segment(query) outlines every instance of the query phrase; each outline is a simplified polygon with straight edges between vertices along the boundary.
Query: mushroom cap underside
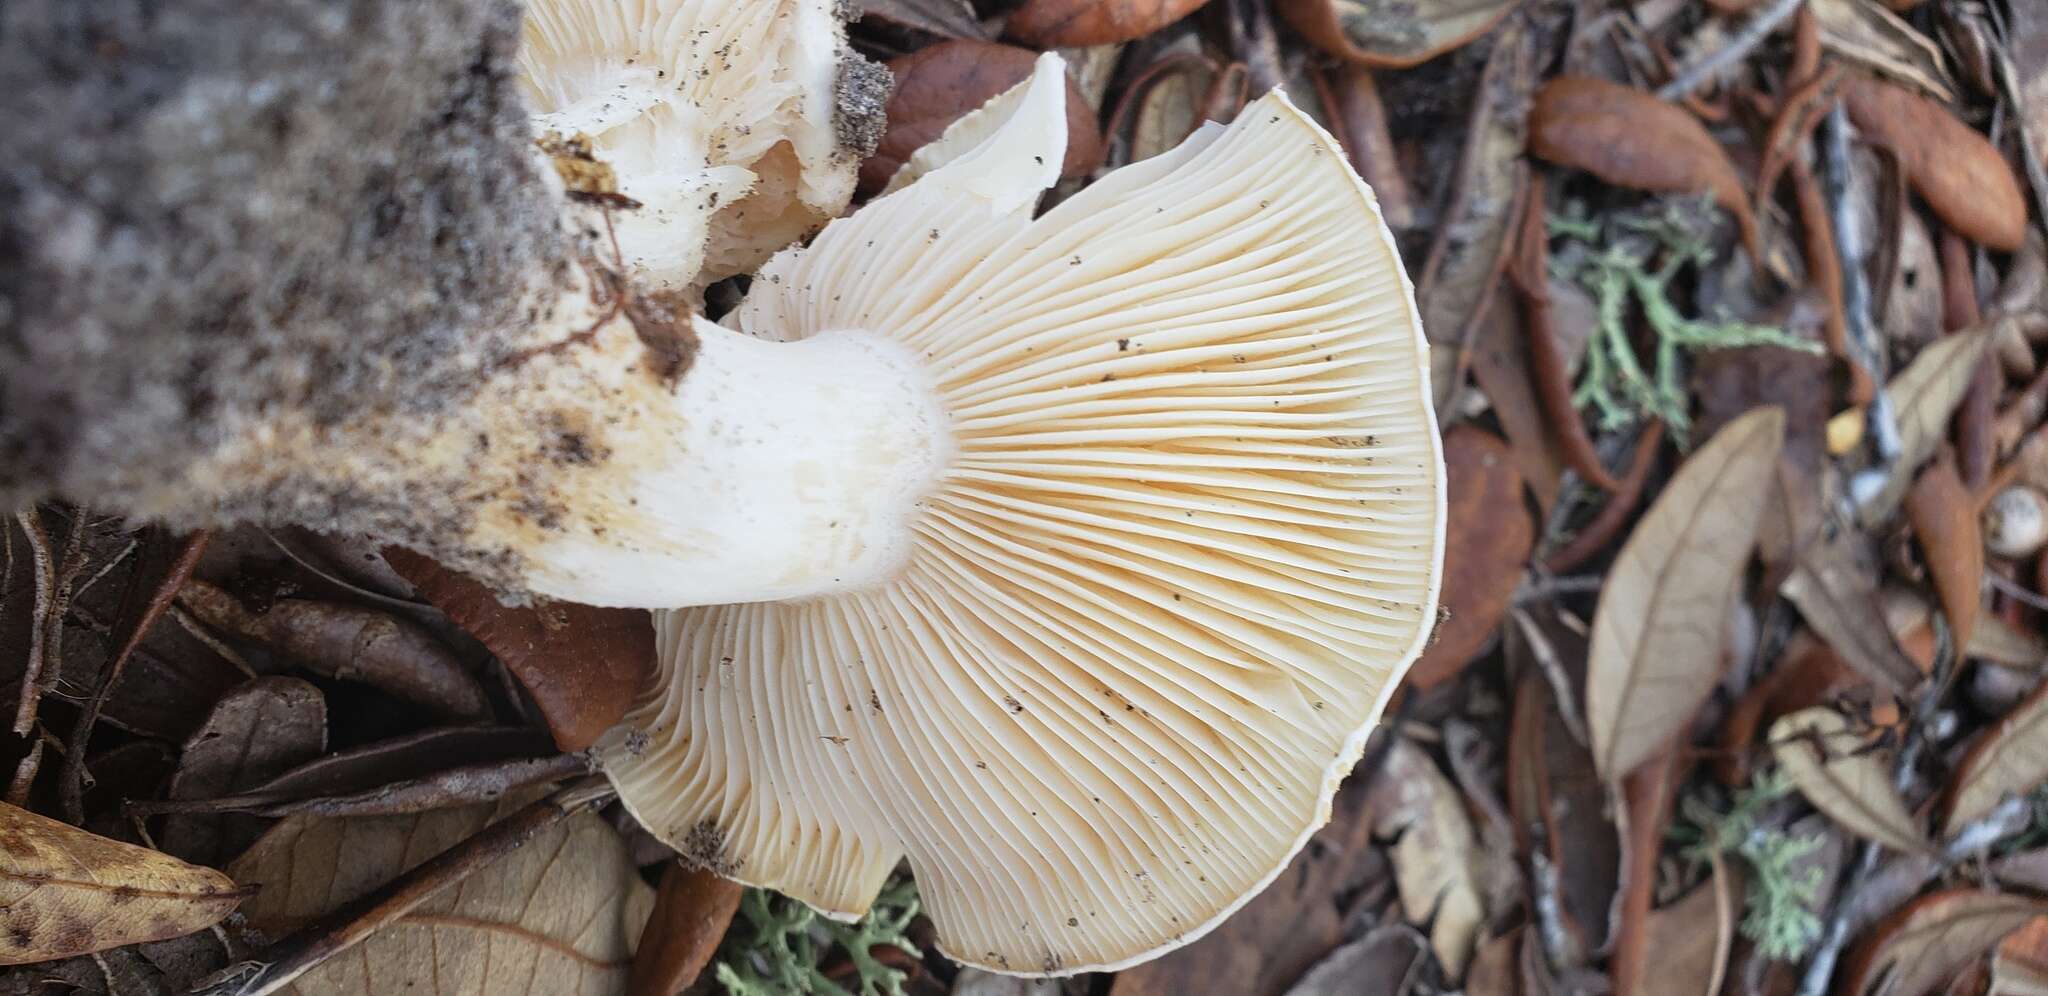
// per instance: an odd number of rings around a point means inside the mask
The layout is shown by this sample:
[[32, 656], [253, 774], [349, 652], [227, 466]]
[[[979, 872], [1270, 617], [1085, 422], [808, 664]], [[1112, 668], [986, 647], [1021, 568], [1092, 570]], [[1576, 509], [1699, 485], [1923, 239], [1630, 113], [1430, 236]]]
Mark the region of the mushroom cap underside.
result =
[[528, 5], [519, 57], [537, 134], [588, 135], [598, 156], [616, 171], [620, 193], [640, 203], [610, 219], [625, 264], [653, 289], [697, 289], [714, 280], [751, 269], [843, 211], [852, 193], [861, 150], [845, 150], [838, 119], [838, 90], [846, 62], [859, 60], [846, 45], [843, 26], [833, 0], [536, 0]]
[[658, 613], [658, 685], [603, 747], [607, 769], [634, 814], [687, 857], [743, 882], [775, 888], [838, 917], [862, 914], [899, 859], [908, 857], [947, 954], [994, 971], [1049, 975], [1125, 967], [1200, 936], [1268, 884], [1329, 815], [1331, 799], [1434, 620], [1443, 530], [1442, 472], [1418, 313], [1390, 234], [1335, 142], [1276, 91], [1168, 153], [1117, 171], [1034, 219], [1036, 196], [1056, 178], [1064, 141], [1064, 87], [1051, 55], [975, 141], [763, 269], [735, 317], [745, 331], [788, 338], [853, 327], [890, 335], [924, 359], [951, 418], [956, 454], [915, 518], [917, 550], [899, 578], [863, 590], [796, 601], [699, 607]]

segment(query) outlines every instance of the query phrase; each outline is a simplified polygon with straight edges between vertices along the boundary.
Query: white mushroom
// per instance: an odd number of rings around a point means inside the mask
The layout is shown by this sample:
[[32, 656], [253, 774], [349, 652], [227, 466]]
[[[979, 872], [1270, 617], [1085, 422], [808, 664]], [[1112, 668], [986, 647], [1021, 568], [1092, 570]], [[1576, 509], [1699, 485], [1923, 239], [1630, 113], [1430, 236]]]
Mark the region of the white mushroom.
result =
[[843, 211], [853, 191], [858, 164], [878, 138], [880, 102], [887, 96], [887, 73], [850, 52], [834, 0], [534, 0], [527, 9], [520, 59], [537, 135], [589, 136], [597, 156], [617, 171], [620, 193], [642, 204], [613, 218], [620, 250], [636, 275], [653, 288], [696, 290], [716, 279], [748, 271]]
[[2012, 559], [2024, 558], [2039, 550], [2048, 540], [2048, 499], [2032, 487], [2017, 484], [1999, 491], [1986, 506], [1983, 515], [1984, 539], [1987, 550], [1995, 556]]
[[679, 452], [721, 461], [713, 484], [667, 469], [643, 489], [644, 504], [670, 496], [678, 532], [653, 536], [645, 552], [563, 542], [536, 559], [557, 566], [535, 586], [565, 597], [681, 607], [658, 614], [659, 684], [601, 750], [625, 803], [656, 834], [721, 874], [781, 890], [838, 917], [860, 915], [898, 860], [908, 856], [948, 954], [995, 971], [1059, 974], [1124, 966], [1200, 936], [1269, 882], [1316, 828], [1433, 618], [1442, 541], [1441, 469], [1416, 308], [1390, 236], [1336, 143], [1276, 92], [1165, 155], [1119, 170], [1034, 220], [1037, 195], [1056, 179], [1064, 145], [1064, 82], [1050, 55], [1032, 79], [913, 162], [914, 179], [766, 266], [735, 316], [746, 337], [699, 321], [702, 350], [677, 399], [696, 419]]

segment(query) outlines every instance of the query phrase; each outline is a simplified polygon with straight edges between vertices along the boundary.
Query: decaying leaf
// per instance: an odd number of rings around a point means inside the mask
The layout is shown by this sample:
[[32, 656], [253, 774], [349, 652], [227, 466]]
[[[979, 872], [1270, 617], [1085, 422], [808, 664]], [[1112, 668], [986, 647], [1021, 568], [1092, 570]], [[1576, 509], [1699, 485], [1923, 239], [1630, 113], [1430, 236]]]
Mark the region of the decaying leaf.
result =
[[0, 941], [0, 965], [25, 964], [73, 956], [142, 942], [162, 940], [204, 929], [231, 913], [246, 895], [219, 871], [187, 864], [160, 852], [104, 838], [0, 802]]
[[[886, 105], [887, 129], [874, 153], [861, 164], [860, 179], [862, 190], [881, 191], [918, 149], [940, 137], [952, 123], [1030, 76], [1038, 53], [1024, 48], [976, 40], [954, 40], [928, 46], [887, 64], [897, 83]], [[1101, 164], [1103, 152], [1097, 115], [1070, 75], [1067, 81], [1068, 140], [1061, 175], [1083, 176]]]
[[1899, 79], [1906, 80], [1940, 100], [1955, 100], [1954, 85], [1940, 47], [1901, 18], [1871, 0], [1809, 0], [1808, 6], [1814, 13], [1823, 47], [1830, 54]]
[[2048, 909], [2040, 900], [1962, 887], [1919, 897], [1869, 930], [1845, 960], [1838, 992], [1858, 996], [1882, 992], [1888, 996], [1920, 996], [1940, 990], [1951, 974], [1991, 950], [2001, 939]]
[[1895, 695], [1917, 684], [1923, 675], [1920, 668], [1901, 648], [1886, 622], [1877, 587], [1879, 572], [1870, 537], [1842, 522], [1817, 530], [1814, 539], [1798, 549], [1793, 570], [1779, 589], [1797, 608], [1813, 630], [1844, 663]]
[[863, 17], [872, 17], [930, 33], [943, 38], [984, 38], [985, 34], [971, 5], [965, 0], [862, 0], [860, 7]]
[[1608, 938], [1612, 905], [1619, 885], [1622, 843], [1608, 803], [1607, 787], [1599, 778], [1586, 747], [1574, 737], [1554, 699], [1551, 687], [1535, 668], [1525, 669], [1515, 691], [1507, 754], [1508, 800], [1522, 850], [1541, 848], [1555, 878], [1558, 932], [1549, 943], [1566, 962], [1576, 963], [1604, 947]]
[[1971, 748], [1958, 767], [1952, 783], [1944, 827], [1950, 835], [1988, 813], [2008, 794], [2021, 796], [2048, 780], [2048, 685], [2036, 690], [1991, 728]]
[[1458, 426], [1444, 435], [1444, 458], [1448, 476], [1448, 523], [1444, 561], [1444, 602], [1450, 616], [1438, 626], [1430, 644], [1405, 680], [1424, 689], [1454, 676], [1494, 636], [1517, 586], [1534, 543], [1534, 527], [1523, 500], [1521, 479], [1507, 445], [1496, 436], [1469, 426]]
[[1274, 9], [1297, 30], [1328, 53], [1350, 61], [1379, 68], [1402, 68], [1413, 66], [1464, 45], [1488, 31], [1518, 5], [1519, 0], [1422, 0], [1389, 4], [1383, 0], [1278, 0]]
[[1771, 728], [1769, 741], [1774, 758], [1813, 806], [1856, 835], [1903, 852], [1924, 851], [1928, 845], [1916, 821], [1893, 786], [1889, 766], [1869, 748], [1866, 737], [1852, 730], [1840, 712], [1826, 707], [1813, 707], [1780, 718]]
[[532, 696], [558, 745], [569, 752], [586, 748], [618, 721], [654, 670], [654, 627], [646, 610], [608, 608], [544, 601], [519, 607], [506, 607], [487, 587], [409, 550], [390, 548], [383, 557], [425, 599], [492, 651]]
[[[641, 881], [618, 834], [592, 811], [570, 816], [373, 935], [346, 955], [324, 962], [283, 990], [299, 996], [470, 993], [594, 996], [623, 993], [633, 948], [654, 903], [653, 890]], [[277, 938], [398, 876], [520, 807], [523, 797], [488, 806], [447, 809], [412, 816], [282, 820], [230, 868], [234, 875], [260, 890], [243, 911], [253, 928]]]
[[1904, 500], [1908, 519], [1921, 546], [1924, 561], [1957, 644], [1968, 646], [1979, 612], [1984, 571], [1984, 552], [1980, 522], [1975, 502], [1959, 476], [1953, 458], [1945, 454], [1922, 471]]
[[1405, 986], [1414, 967], [1427, 956], [1424, 938], [1405, 925], [1376, 928], [1364, 936], [1339, 948], [1288, 990], [1284, 996], [1405, 996]]
[[1209, 0], [1027, 0], [1007, 21], [1008, 34], [1041, 48], [1099, 45], [1136, 39], [1173, 23], [1202, 7]]
[[[328, 712], [320, 690], [306, 681], [282, 676], [265, 676], [232, 690], [218, 702], [199, 731], [187, 740], [166, 794], [170, 799], [185, 800], [223, 796], [255, 786], [326, 752]], [[166, 819], [159, 841], [164, 851], [201, 864], [219, 865], [237, 855], [260, 835], [266, 822], [242, 815], [175, 815]]]
[[1486, 916], [1478, 881], [1478, 841], [1457, 790], [1421, 748], [1396, 737], [1370, 783], [1367, 805], [1372, 815], [1374, 836], [1395, 841], [1390, 856], [1403, 911], [1409, 922], [1428, 931], [1432, 949], [1450, 977], [1459, 977], [1475, 946]]
[[1947, 336], [1924, 350], [1886, 386], [1896, 412], [1900, 439], [1900, 452], [1882, 488], [1858, 505], [1858, 522], [1867, 529], [1879, 526], [1896, 510], [1921, 465], [1933, 456], [1945, 435], [1949, 419], [1967, 391], [1979, 360], [1991, 337], [1991, 328], [1980, 328]]
[[710, 963], [738, 908], [744, 887], [701, 869], [688, 868], [679, 862], [670, 862], [664, 873], [629, 975], [626, 996], [674, 996], [689, 986]]
[[1659, 193], [1710, 194], [1716, 203], [1733, 215], [1753, 259], [1762, 259], [1761, 245], [1745, 187], [1723, 148], [1688, 111], [1639, 90], [1596, 77], [1558, 76], [1538, 90], [1529, 123], [1529, 152], [1550, 162], [1590, 172], [1611, 185]]
[[1742, 907], [1742, 881], [1730, 870], [1727, 895], [1717, 894], [1717, 883], [1710, 879], [1674, 902], [1649, 914], [1646, 930], [1648, 950], [1654, 952], [1655, 969], [1645, 974], [1641, 996], [1700, 996], [1708, 992], [1707, 981], [1715, 975], [1716, 962], [1726, 957], [1722, 946], [1731, 941]]
[[1596, 764], [1604, 778], [1616, 780], [1645, 760], [1674, 735], [1709, 694], [1720, 673], [1722, 635], [1757, 533], [1763, 491], [1783, 444], [1784, 416], [1778, 408], [1761, 408], [1731, 422], [1683, 464], [1625, 543], [1604, 583], [1594, 619], [1587, 678], [1586, 705]]
[[2048, 996], [2048, 916], [2038, 916], [2005, 937], [1998, 945], [1993, 957], [1991, 992], [1994, 996]]
[[1894, 84], [1859, 77], [1845, 82], [1841, 95], [1850, 117], [1867, 140], [1893, 153], [1913, 185], [1942, 221], [1968, 238], [2001, 252], [2018, 250], [2028, 228], [2028, 204], [2011, 169], [1995, 146], [1940, 105]]

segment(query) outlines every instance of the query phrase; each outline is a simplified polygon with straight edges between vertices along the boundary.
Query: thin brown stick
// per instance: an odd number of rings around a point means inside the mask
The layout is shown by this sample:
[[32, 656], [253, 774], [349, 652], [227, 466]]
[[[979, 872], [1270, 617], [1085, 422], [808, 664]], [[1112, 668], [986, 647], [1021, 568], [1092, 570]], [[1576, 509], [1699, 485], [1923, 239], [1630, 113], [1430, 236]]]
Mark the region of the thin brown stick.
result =
[[[1979, 361], [1955, 417], [1954, 434], [1960, 475], [1964, 485], [1974, 491], [1981, 490], [1991, 476], [1996, 434], [1996, 407], [2001, 378], [1996, 358], [1988, 352]], [[1981, 318], [1969, 243], [1957, 232], [1944, 225], [1938, 247], [1942, 276], [1944, 331], [1951, 333], [1977, 326]]]
[[612, 789], [602, 778], [589, 778], [560, 790], [521, 809], [419, 865], [366, 896], [309, 925], [200, 985], [195, 991], [206, 996], [266, 996], [279, 991], [310, 970], [361, 943], [453, 885], [519, 849], [578, 810], [612, 796]]
[[1611, 493], [1620, 485], [1602, 463], [1572, 396], [1572, 387], [1566, 362], [1557, 344], [1548, 292], [1548, 231], [1542, 174], [1531, 174], [1519, 230], [1503, 249], [1502, 257], [1513, 256], [1505, 271], [1519, 293], [1531, 382], [1568, 463], [1586, 482]]
[[1827, 310], [1824, 332], [1830, 353], [1845, 363], [1850, 371], [1849, 402], [1856, 405], [1867, 404], [1876, 390], [1867, 370], [1855, 360], [1849, 336], [1843, 272], [1833, 226], [1821, 185], [1808, 161], [1795, 155], [1790, 164], [1800, 213], [1806, 261], [1811, 284], [1820, 292]]
[[43, 529], [39, 512], [33, 508], [17, 513], [16, 520], [27, 538], [34, 581], [33, 617], [30, 628], [30, 649], [23, 674], [13, 729], [17, 736], [27, 736], [34, 724], [42, 691], [42, 677], [47, 657], [45, 621], [49, 615], [55, 592], [55, 561], [47, 534]]
[[131, 815], [245, 813], [272, 818], [303, 814], [326, 818], [407, 814], [444, 808], [492, 802], [520, 788], [567, 779], [591, 772], [591, 760], [585, 754], [561, 754], [538, 758], [522, 758], [457, 767], [355, 793], [296, 799], [276, 792], [252, 792], [209, 799], [138, 800], [127, 803], [124, 810]]
[[126, 632], [117, 650], [103, 670], [99, 683], [77, 719], [62, 768], [58, 787], [61, 809], [66, 820], [76, 825], [83, 823], [84, 762], [92, 735], [113, 689], [119, 682], [130, 659], [188, 579], [208, 545], [212, 534], [202, 529], [186, 537], [147, 600], [122, 614], [129, 616]]
[[1629, 521], [1645, 490], [1657, 448], [1662, 442], [1664, 431], [1663, 422], [1653, 422], [1645, 429], [1636, 446], [1627, 475], [1612, 491], [1600, 511], [1569, 543], [1544, 558], [1543, 567], [1550, 574], [1566, 574], [1578, 568], [1607, 546]]

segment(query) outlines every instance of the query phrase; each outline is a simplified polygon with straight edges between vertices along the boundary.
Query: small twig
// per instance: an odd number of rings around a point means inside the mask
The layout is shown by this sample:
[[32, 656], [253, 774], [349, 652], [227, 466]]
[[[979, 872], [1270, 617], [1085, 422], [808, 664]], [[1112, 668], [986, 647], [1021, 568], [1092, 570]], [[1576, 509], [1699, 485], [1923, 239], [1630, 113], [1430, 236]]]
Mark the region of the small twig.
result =
[[1664, 424], [1658, 421], [1650, 424], [1637, 439], [1632, 461], [1626, 474], [1595, 516], [1566, 544], [1543, 558], [1542, 565], [1549, 573], [1560, 574], [1577, 569], [1606, 547], [1630, 520], [1646, 488], [1649, 476], [1654, 465], [1656, 452], [1664, 437]]
[[122, 549], [89, 578], [77, 586], [72, 596], [74, 600], [82, 596], [136, 550], [140, 543], [131, 538]]
[[1511, 605], [1520, 605], [1553, 598], [1563, 595], [1581, 594], [1600, 590], [1605, 581], [1604, 575], [1591, 575], [1527, 577], [1512, 597]]
[[1566, 674], [1560, 656], [1551, 642], [1525, 611], [1519, 608], [1512, 608], [1509, 614], [1523, 635], [1533, 658], [1549, 684], [1561, 719], [1572, 736], [1581, 744], [1590, 747], [1591, 742], [1586, 723], [1580, 713], [1572, 683]]
[[1871, 291], [1863, 263], [1863, 236], [1849, 192], [1852, 170], [1846, 113], [1839, 100], [1823, 122], [1824, 192], [1828, 202], [1841, 274], [1844, 316], [1854, 360], [1865, 369], [1872, 385], [1872, 398], [1866, 414], [1869, 432], [1880, 467], [1888, 467], [1900, 455], [1901, 443], [1896, 418], [1885, 385], [1885, 367], [1882, 350], [1871, 317]]
[[75, 723], [58, 785], [61, 807], [68, 822], [78, 825], [83, 823], [84, 760], [95, 727], [115, 686], [119, 683], [128, 661], [170, 605], [198, 563], [210, 540], [211, 532], [201, 530], [186, 537], [148, 600], [133, 610], [126, 634], [103, 670], [98, 684]]
[[1716, 930], [1713, 969], [1703, 996], [1718, 996], [1722, 991], [1731, 954], [1736, 925], [1728, 873], [1720, 848], [1711, 848], [1706, 851], [1712, 874], [1711, 883], [1715, 905]]
[[1678, 101], [1688, 97], [1711, 77], [1744, 58], [1803, 6], [1804, 0], [1776, 0], [1773, 4], [1747, 22], [1725, 45], [1685, 68], [1671, 81], [1657, 91], [1657, 98], [1667, 101]]
[[512, 853], [575, 812], [613, 794], [607, 781], [594, 777], [571, 785], [523, 808], [421, 864], [368, 895], [307, 926], [203, 983], [194, 991], [207, 996], [263, 996], [280, 991], [308, 971], [362, 942], [450, 887]]
[[258, 672], [241, 654], [214, 634], [202, 623], [181, 606], [174, 604], [169, 609], [170, 616], [191, 636], [242, 672], [244, 676], [252, 679], [258, 676]]
[[1984, 576], [1986, 581], [1999, 592], [2037, 610], [2048, 611], [2048, 600], [1992, 570], [1987, 569]]
[[246, 813], [275, 819], [302, 813], [323, 818], [403, 814], [492, 802], [517, 789], [591, 773], [593, 764], [587, 755], [579, 753], [466, 765], [349, 794], [294, 799], [276, 792], [253, 792], [207, 799], [136, 800], [127, 803], [123, 809], [132, 815]]
[[30, 627], [30, 648], [24, 671], [13, 729], [17, 736], [27, 736], [33, 727], [42, 691], [42, 675], [46, 663], [45, 623], [51, 611], [55, 586], [55, 567], [48, 537], [43, 529], [39, 513], [33, 508], [17, 513], [16, 520], [28, 540], [34, 577], [33, 617]]

